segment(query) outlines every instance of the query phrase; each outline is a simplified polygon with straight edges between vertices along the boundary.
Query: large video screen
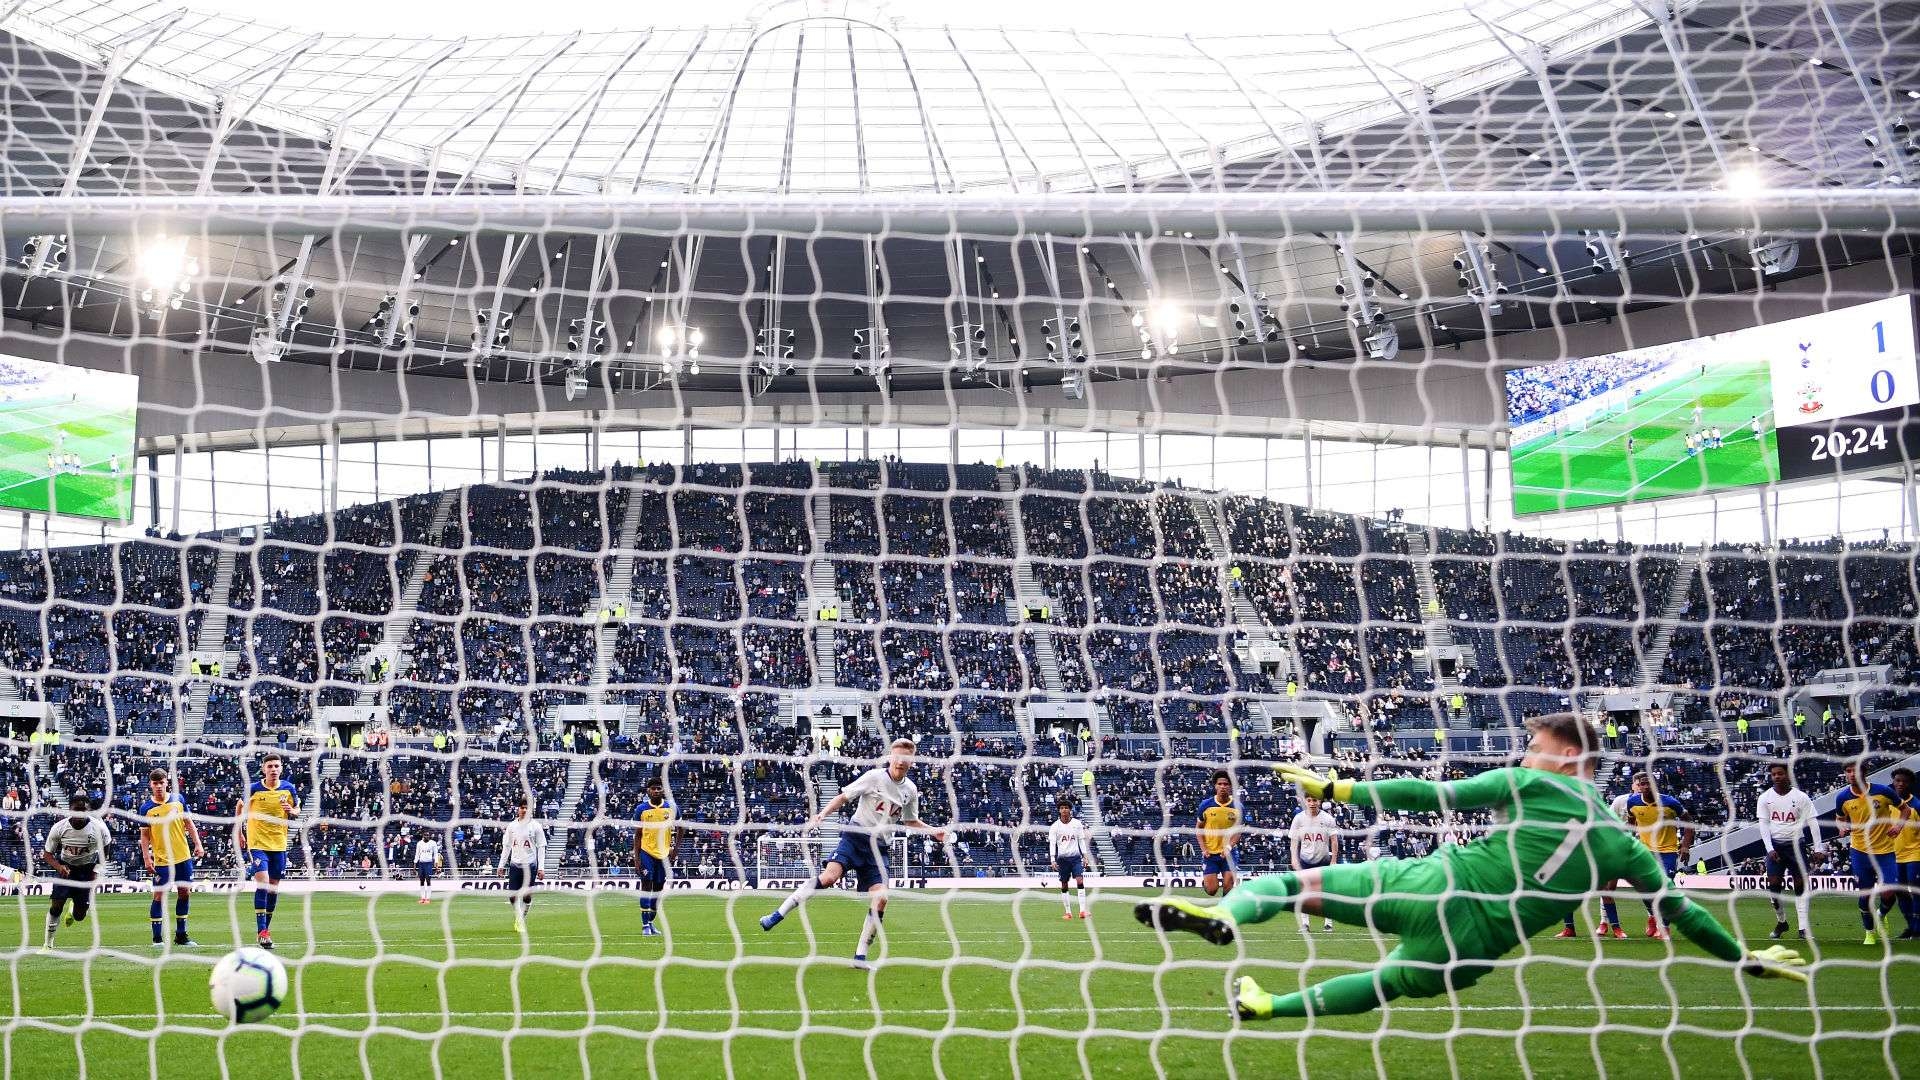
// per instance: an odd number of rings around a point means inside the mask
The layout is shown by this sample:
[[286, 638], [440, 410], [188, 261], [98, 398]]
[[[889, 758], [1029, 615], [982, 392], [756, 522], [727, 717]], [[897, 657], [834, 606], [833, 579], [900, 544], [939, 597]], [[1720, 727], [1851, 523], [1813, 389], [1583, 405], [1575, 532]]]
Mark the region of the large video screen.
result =
[[[1911, 301], [1897, 298], [1703, 338], [1506, 372], [1513, 511], [1525, 515], [1691, 495], [1896, 463], [1902, 454], [1902, 419], [1920, 399]], [[1837, 459], [1832, 449], [1843, 436], [1849, 442]]]
[[0, 507], [125, 522], [132, 519], [138, 376], [83, 369], [0, 355]]

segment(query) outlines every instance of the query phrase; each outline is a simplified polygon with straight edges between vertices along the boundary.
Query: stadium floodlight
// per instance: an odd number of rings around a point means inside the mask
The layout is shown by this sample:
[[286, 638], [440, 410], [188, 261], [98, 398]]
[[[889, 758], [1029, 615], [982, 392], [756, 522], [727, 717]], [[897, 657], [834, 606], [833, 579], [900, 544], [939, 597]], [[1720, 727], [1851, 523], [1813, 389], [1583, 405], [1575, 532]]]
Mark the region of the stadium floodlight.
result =
[[[400, 297], [396, 294], [388, 294], [380, 301], [367, 327], [373, 332], [382, 347], [393, 348], [403, 347], [413, 338], [420, 307], [417, 301], [409, 299], [403, 310], [400, 305]], [[305, 305], [303, 301], [298, 315], [290, 317], [289, 322], [297, 321], [300, 315], [304, 315]], [[309, 286], [306, 291], [310, 297], [312, 291]]]
[[1589, 258], [1592, 272], [1597, 274], [1612, 273], [1632, 266], [1631, 252], [1617, 237], [1602, 231], [1582, 229], [1581, 233], [1585, 250]]
[[683, 353], [688, 356], [697, 356], [704, 339], [704, 332], [697, 327], [689, 326], [685, 327], [666, 325], [656, 330], [655, 339], [663, 356], [670, 356]]
[[1756, 265], [1764, 276], [1773, 276], [1790, 272], [1797, 268], [1800, 257], [1800, 245], [1796, 240], [1784, 237], [1768, 238], [1763, 237], [1750, 248], [1750, 253]]
[[1177, 303], [1170, 301], [1159, 301], [1149, 307], [1149, 320], [1155, 332], [1164, 337], [1177, 337], [1180, 328], [1186, 316], [1185, 310]]
[[1364, 335], [1363, 343], [1370, 359], [1391, 360], [1397, 357], [1400, 345], [1399, 335], [1396, 325], [1390, 321], [1385, 321], [1383, 314], [1382, 319], [1373, 330]]
[[68, 258], [69, 244], [66, 236], [62, 234], [49, 234], [28, 237], [23, 245], [22, 256], [30, 276], [45, 277], [62, 270]]
[[991, 347], [988, 341], [988, 332], [985, 326], [964, 321], [948, 327], [949, 348], [952, 358], [957, 361], [968, 361], [983, 360], [991, 355]]
[[157, 291], [172, 289], [184, 292], [199, 271], [198, 262], [189, 255], [187, 237], [162, 234], [136, 242], [134, 281], [150, 290]]
[[566, 351], [570, 354], [588, 353], [594, 355], [604, 354], [608, 345], [608, 328], [604, 322], [583, 318], [569, 319], [566, 341]]
[[[886, 327], [869, 327], [855, 328], [853, 332], [853, 354], [856, 360], [864, 360], [868, 369], [879, 370], [879, 362], [890, 356], [890, 332]], [[856, 370], [864, 370], [857, 364]]]
[[249, 348], [252, 358], [258, 363], [264, 364], [281, 361], [287, 353], [287, 343], [275, 335], [269, 327], [262, 326], [255, 329], [249, 338]]
[[1505, 309], [1500, 297], [1508, 292], [1508, 288], [1500, 279], [1485, 250], [1470, 246], [1453, 257], [1452, 264], [1458, 275], [1458, 282], [1469, 298], [1483, 307], [1489, 315], [1499, 315]]
[[1042, 336], [1048, 359], [1054, 360], [1067, 359], [1083, 362], [1087, 357], [1081, 325], [1077, 318], [1063, 317], [1041, 322]]
[[589, 384], [587, 370], [581, 366], [574, 366], [567, 370], [564, 380], [564, 390], [566, 399], [570, 401], [576, 400], [587, 392]]
[[1743, 196], [1754, 196], [1769, 189], [1771, 185], [1765, 174], [1756, 165], [1746, 164], [1730, 170], [1726, 176], [1724, 183], [1726, 190], [1733, 194]]
[[[776, 360], [786, 360], [793, 357], [795, 349], [795, 330], [778, 327], [761, 328], [757, 333], [754, 349], [757, 354]], [[773, 367], [768, 366], [768, 374], [772, 375]]]
[[476, 328], [471, 336], [472, 346], [475, 351], [488, 356], [497, 355], [506, 350], [510, 343], [514, 316], [512, 312], [502, 311], [498, 312], [482, 311], [476, 314]]
[[1061, 386], [1064, 396], [1071, 400], [1084, 400], [1086, 396], [1086, 382], [1084, 373], [1080, 371], [1068, 371], [1062, 378]]

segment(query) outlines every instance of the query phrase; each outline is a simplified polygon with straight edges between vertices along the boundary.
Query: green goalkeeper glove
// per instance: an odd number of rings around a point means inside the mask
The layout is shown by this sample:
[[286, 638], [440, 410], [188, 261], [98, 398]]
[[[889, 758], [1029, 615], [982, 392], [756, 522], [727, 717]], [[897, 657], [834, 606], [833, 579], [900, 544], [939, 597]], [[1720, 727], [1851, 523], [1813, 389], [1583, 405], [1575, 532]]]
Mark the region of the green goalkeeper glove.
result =
[[1776, 945], [1757, 950], [1750, 950], [1747, 954], [1747, 962], [1742, 965], [1742, 972], [1756, 978], [1787, 978], [1804, 983], [1808, 981], [1808, 974], [1802, 969], [1806, 962], [1798, 953], [1783, 946]]
[[1283, 763], [1274, 765], [1274, 771], [1283, 781], [1297, 784], [1305, 795], [1320, 799], [1342, 802], [1351, 801], [1353, 781], [1340, 779], [1332, 770], [1323, 777], [1306, 768]]

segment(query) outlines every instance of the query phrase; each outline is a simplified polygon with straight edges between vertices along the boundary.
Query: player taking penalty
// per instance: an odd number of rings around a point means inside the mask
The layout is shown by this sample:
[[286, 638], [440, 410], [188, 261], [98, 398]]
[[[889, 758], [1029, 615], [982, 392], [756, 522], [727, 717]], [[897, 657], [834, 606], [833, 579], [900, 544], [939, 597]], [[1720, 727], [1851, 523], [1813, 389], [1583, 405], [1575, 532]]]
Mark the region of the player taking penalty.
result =
[[852, 811], [851, 827], [842, 831], [836, 847], [817, 878], [808, 881], [759, 922], [764, 931], [770, 931], [817, 890], [833, 887], [846, 873], [854, 873], [859, 890], [869, 895], [870, 908], [853, 961], [856, 968], [867, 969], [867, 952], [883, 920], [887, 899], [888, 868], [883, 850], [892, 829], [899, 827], [929, 833], [936, 842], [945, 843], [946, 831], [930, 827], [920, 820], [917, 786], [907, 777], [916, 745], [910, 738], [894, 739], [885, 767], [870, 769], [844, 788], [804, 826], [808, 832], [818, 827], [822, 820], [850, 806]]
[[1356, 783], [1281, 764], [1276, 771], [1316, 798], [1369, 802], [1383, 810], [1430, 812], [1495, 809], [1499, 823], [1481, 839], [1416, 860], [1388, 859], [1265, 876], [1244, 883], [1218, 905], [1206, 906], [1176, 897], [1137, 904], [1136, 918], [1163, 929], [1189, 931], [1224, 946], [1243, 929], [1291, 910], [1398, 935], [1400, 942], [1378, 969], [1328, 979], [1296, 994], [1268, 995], [1250, 976], [1238, 979], [1232, 1000], [1244, 1020], [1365, 1013], [1401, 997], [1430, 997], [1465, 989], [1493, 970], [1494, 962], [1565, 915], [1604, 883], [1619, 879], [1655, 896], [1665, 921], [1712, 954], [1753, 976], [1805, 979], [1800, 955], [1780, 945], [1750, 952], [1705, 910], [1671, 888], [1659, 859], [1611, 814], [1590, 779], [1601, 748], [1592, 727], [1576, 716], [1561, 714], [1537, 719], [1521, 765], [1447, 783], [1405, 778]]

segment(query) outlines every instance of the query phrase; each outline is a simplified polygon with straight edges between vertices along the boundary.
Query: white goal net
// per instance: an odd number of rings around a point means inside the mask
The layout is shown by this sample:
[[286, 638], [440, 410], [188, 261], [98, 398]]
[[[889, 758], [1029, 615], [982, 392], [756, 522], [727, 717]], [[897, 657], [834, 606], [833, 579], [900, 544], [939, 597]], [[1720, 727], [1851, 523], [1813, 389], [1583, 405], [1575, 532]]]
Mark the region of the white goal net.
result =
[[[1913, 305], [1920, 62], [1903, 5], [1621, 4], [1578, 17], [1511, 5], [1326, 41], [930, 32], [834, 13], [733, 33], [377, 43], [66, 0], [0, 7], [8, 126], [0, 163], [0, 527], [21, 531], [0, 562], [0, 886], [15, 891], [7, 1061], [31, 1075], [165, 1075], [174, 1060], [227, 1075], [689, 1075], [1413, 1074], [1887, 1075], [1920, 1046], [1913, 928], [1920, 928], [1919, 647], [1920, 385]], [[213, 961], [269, 940], [293, 981], [273, 1017], [235, 1031], [205, 998]], [[1532, 721], [1570, 715], [1593, 742], [1591, 790], [1527, 753]], [[852, 856], [841, 848], [834, 796], [894, 827]]]

